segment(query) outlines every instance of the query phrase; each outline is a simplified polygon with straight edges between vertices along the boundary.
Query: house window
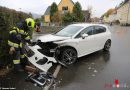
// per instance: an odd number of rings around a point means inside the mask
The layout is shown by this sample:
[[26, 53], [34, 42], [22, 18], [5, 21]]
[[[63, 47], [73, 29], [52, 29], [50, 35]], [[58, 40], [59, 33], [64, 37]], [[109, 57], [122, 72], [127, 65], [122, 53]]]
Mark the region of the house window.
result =
[[63, 8], [62, 6], [62, 11], [68, 11], [68, 6], [64, 6]]
[[69, 12], [68, 11], [68, 6], [64, 6], [63, 8], [62, 6], [62, 14]]

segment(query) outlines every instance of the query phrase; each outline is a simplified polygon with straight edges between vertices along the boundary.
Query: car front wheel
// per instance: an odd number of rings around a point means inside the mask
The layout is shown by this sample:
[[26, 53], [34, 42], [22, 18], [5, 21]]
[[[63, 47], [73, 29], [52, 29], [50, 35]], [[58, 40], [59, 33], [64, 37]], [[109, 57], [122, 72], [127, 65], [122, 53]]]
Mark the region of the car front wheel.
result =
[[70, 65], [76, 62], [77, 58], [77, 53], [74, 49], [70, 48], [65, 48], [62, 53], [61, 56], [61, 60], [64, 64], [69, 65]]

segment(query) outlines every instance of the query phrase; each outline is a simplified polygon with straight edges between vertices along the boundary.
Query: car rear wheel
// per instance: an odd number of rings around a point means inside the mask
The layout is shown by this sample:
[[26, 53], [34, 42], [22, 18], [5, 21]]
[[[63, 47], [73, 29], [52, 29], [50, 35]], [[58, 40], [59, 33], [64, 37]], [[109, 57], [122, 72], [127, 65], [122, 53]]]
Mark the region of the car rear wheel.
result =
[[109, 50], [111, 46], [111, 40], [107, 40], [104, 46], [104, 50], [103, 48], [104, 51], [109, 51]]
[[62, 53], [61, 56], [61, 60], [64, 64], [69, 65], [70, 65], [76, 62], [77, 58], [77, 53], [74, 49], [70, 48], [65, 48]]

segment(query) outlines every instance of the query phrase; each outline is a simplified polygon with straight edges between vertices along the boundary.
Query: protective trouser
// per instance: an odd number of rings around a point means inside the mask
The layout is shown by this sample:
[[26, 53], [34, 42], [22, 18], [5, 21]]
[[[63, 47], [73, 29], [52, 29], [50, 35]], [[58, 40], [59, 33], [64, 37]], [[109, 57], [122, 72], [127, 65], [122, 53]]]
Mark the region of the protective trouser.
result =
[[22, 68], [25, 68], [26, 64], [27, 66], [28, 61], [27, 57], [23, 52], [22, 48], [21, 47], [20, 54], [20, 66], [21, 64]]
[[14, 56], [13, 60], [14, 68], [15, 70], [19, 70], [25, 68], [25, 67], [27, 64], [28, 60], [26, 56], [22, 51], [20, 48], [15, 51], [13, 56]]
[[22, 69], [21, 65], [20, 64], [20, 49], [15, 49], [15, 52], [13, 54], [13, 60], [14, 68], [16, 71]]

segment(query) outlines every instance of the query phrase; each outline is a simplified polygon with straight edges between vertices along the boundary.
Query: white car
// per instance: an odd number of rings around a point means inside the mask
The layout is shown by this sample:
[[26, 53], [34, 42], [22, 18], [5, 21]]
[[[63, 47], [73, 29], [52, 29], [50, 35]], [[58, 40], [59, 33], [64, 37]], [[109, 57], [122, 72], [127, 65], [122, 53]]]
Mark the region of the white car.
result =
[[[73, 64], [77, 59], [78, 58], [89, 54], [103, 49], [103, 50], [107, 51], [110, 49], [111, 45], [111, 34], [107, 26], [100, 24], [73, 24], [66, 27], [60, 31], [54, 34], [45, 35], [38, 38], [38, 43], [36, 46], [30, 47], [36, 54], [32, 57], [29, 58], [32, 63], [39, 68], [41, 68], [43, 71], [42, 67], [47, 65], [51, 63], [48, 62], [61, 62], [67, 65]], [[45, 61], [47, 62], [41, 66], [33, 59], [36, 58], [40, 61], [39, 59], [44, 58], [45, 59], [40, 62]]]

